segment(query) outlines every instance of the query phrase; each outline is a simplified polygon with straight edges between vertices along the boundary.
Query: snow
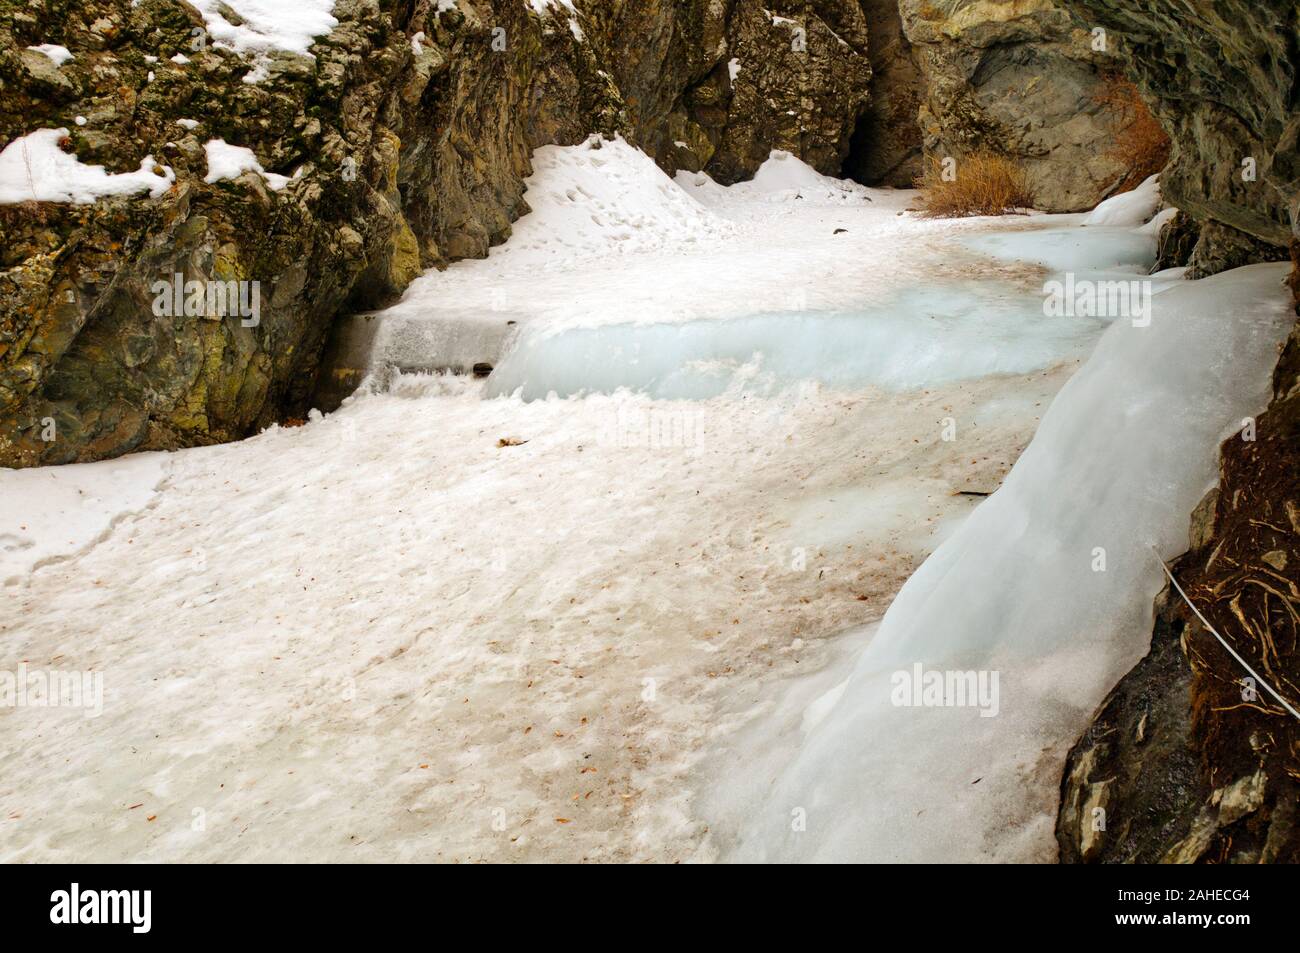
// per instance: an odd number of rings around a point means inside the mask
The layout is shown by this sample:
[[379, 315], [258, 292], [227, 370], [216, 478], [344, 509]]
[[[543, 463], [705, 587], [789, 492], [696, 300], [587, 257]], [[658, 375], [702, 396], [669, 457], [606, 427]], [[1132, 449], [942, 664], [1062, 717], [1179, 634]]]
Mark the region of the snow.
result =
[[[396, 306], [361, 319], [374, 373], [337, 412], [233, 444], [123, 460], [139, 474], [73, 468], [0, 472], [5, 521], [37, 519], [4, 539], [6, 598], [0, 604], [1, 670], [20, 661], [104, 673], [104, 712], [93, 720], [22, 709], [3, 711], [0, 861], [688, 860], [828, 856], [1043, 856], [1063, 746], [1113, 678], [1140, 652], [1160, 566], [1138, 560], [1148, 541], [1176, 553], [1192, 506], [1214, 475], [1214, 440], [1262, 399], [1286, 311], [1280, 269], [1267, 265], [1193, 285], [1159, 274], [1153, 323], [1042, 317], [1042, 283], [1055, 271], [1138, 276], [1154, 257], [1154, 236], [1079, 226], [1080, 217], [923, 221], [905, 213], [915, 195], [828, 180], [789, 155], [773, 154], [752, 183], [725, 188], [701, 174], [669, 178], [624, 141], [537, 150], [526, 198], [532, 210], [488, 257], [421, 276]], [[876, 691], [881, 674], [916, 663], [999, 668], [1003, 693], [997, 718], [971, 710], [893, 709]], [[487, 381], [417, 372], [486, 355], [499, 367]], [[1105, 579], [1079, 575], [1097, 545], [1110, 554]], [[539, 400], [507, 395], [514, 366]], [[788, 835], [791, 808], [806, 808], [808, 831]], [[48, 496], [38, 481], [52, 475], [64, 488]]]
[[166, 454], [148, 453], [100, 463], [4, 471], [0, 496], [0, 586], [17, 585], [36, 567], [74, 554], [105, 538], [118, 522], [147, 508], [166, 473]]
[[1173, 206], [1159, 212], [1149, 222], [1138, 229], [1140, 233], [1158, 238], [1161, 232], [1178, 214], [1179, 210]]
[[27, 47], [29, 49], [43, 54], [53, 61], [56, 66], [61, 66], [70, 61], [74, 58], [73, 54], [65, 47], [57, 44], [41, 44]]
[[1106, 200], [1084, 219], [1083, 226], [1135, 227], [1149, 222], [1156, 213], [1162, 202], [1158, 175], [1153, 175], [1142, 183], [1138, 188]]
[[870, 189], [845, 180], [840, 180], [821, 174], [788, 152], [774, 149], [750, 180], [725, 187], [718, 185], [705, 173], [678, 172], [675, 181], [689, 194], [693, 195], [703, 204], [723, 210], [737, 202], [750, 203], [757, 200], [773, 204], [786, 204], [792, 201], [855, 204], [878, 200], [891, 200], [895, 203], [911, 194], [906, 192], [893, 193]]
[[58, 144], [70, 134], [67, 128], [37, 130], [14, 140], [0, 153], [0, 205], [29, 201], [68, 202], [76, 204], [88, 204], [104, 197], [134, 194], [145, 191], [157, 198], [170, 187], [176, 177], [170, 167], [156, 165], [152, 155], [144, 157], [137, 172], [115, 174], [107, 172], [103, 166], [82, 164], [76, 156], [64, 152]]
[[[909, 574], [999, 483], [1030, 438], [1044, 407], [1078, 364], [1073, 358], [1026, 374], [971, 378], [902, 393], [854, 382], [833, 389], [807, 378], [777, 388], [676, 401], [623, 391], [562, 400], [484, 399], [491, 382], [396, 372], [375, 379], [334, 414], [238, 443], [170, 454], [164, 487], [145, 502], [121, 500], [117, 525], [17, 581], [0, 605], [6, 657], [105, 673], [103, 715], [52, 733], [48, 712], [0, 711], [6, 774], [0, 859], [215, 859], [671, 860], [709, 857], [693, 774], [706, 754], [709, 729], [734, 698], [775, 691], [795, 674], [824, 666], [849, 644], [831, 635], [877, 619]], [[618, 142], [539, 157], [516, 235], [489, 256], [425, 276], [397, 307], [374, 317], [380, 331], [425, 322], [409, 352], [430, 362], [471, 323], [571, 328], [671, 321], [743, 322], [790, 298], [804, 298], [803, 312], [864, 312], [879, 293], [900, 293], [919, 275], [939, 276], [955, 294], [976, 276], [995, 276], [1033, 301], [1039, 271], [989, 262], [957, 239], [1019, 220], [944, 225], [899, 214], [913, 196], [830, 182], [804, 168], [749, 188], [725, 189], [701, 179], [678, 186]], [[640, 222], [611, 229], [571, 213], [566, 190], [579, 184], [585, 209]], [[940, 436], [948, 418], [957, 420], [957, 441]], [[0, 473], [2, 499], [16, 474]]]
[[266, 172], [250, 148], [231, 145], [220, 139], [212, 139], [204, 145], [208, 170], [204, 182], [211, 183], [234, 179], [245, 172], [252, 171], [262, 176], [271, 190], [276, 191], [283, 190], [290, 180], [288, 176]]
[[742, 69], [742, 67], [739, 60], [733, 57], [728, 62], [728, 72], [730, 81], [733, 85]]
[[593, 256], [636, 253], [679, 247], [682, 242], [705, 244], [722, 240], [734, 232], [731, 226], [673, 183], [649, 158], [620, 137], [609, 141], [593, 137], [578, 147], [544, 146], [533, 155], [534, 174], [527, 180], [525, 199], [533, 211], [514, 224], [511, 241], [490, 251], [490, 261], [512, 269], [546, 260], [549, 269], [583, 264]]
[[[1157, 294], [1155, 318], [1148, 328], [1115, 321], [1088, 362], [1057, 396], [1030, 446], [999, 491], [979, 507], [904, 586], [869, 645], [859, 654], [838, 701], [798, 743], [788, 763], [766, 777], [736, 776], [724, 783], [732, 799], [722, 811], [733, 833], [726, 855], [734, 860], [975, 862], [1051, 860], [1054, 850], [1053, 826], [1062, 758], [1106, 693], [1145, 652], [1162, 575], [1152, 547], [1166, 560], [1185, 550], [1188, 515], [1217, 477], [1217, 445], [1266, 404], [1277, 351], [1294, 321], [1283, 287], [1285, 266], [1247, 267], [1196, 283], [1180, 282]], [[919, 663], [931, 670], [999, 672], [1002, 686], [1001, 713], [989, 719], [972, 707], [898, 708], [891, 701], [892, 675]], [[807, 830], [791, 831], [791, 810], [806, 808]]]
[[562, 8], [572, 13], [576, 14], [576, 10], [573, 4], [572, 0], [525, 0], [529, 7], [539, 16], [547, 16], [550, 10]]
[[[295, 0], [292, 4], [279, 0], [192, 0], [192, 4], [202, 14], [207, 30], [216, 44], [232, 49], [250, 58], [255, 67], [243, 78], [245, 83], [255, 83], [267, 77], [268, 54], [277, 50], [310, 56], [310, 47], [316, 38], [329, 33], [339, 22], [333, 15], [334, 0]], [[234, 24], [223, 15], [222, 6], [233, 10], [242, 22]]]

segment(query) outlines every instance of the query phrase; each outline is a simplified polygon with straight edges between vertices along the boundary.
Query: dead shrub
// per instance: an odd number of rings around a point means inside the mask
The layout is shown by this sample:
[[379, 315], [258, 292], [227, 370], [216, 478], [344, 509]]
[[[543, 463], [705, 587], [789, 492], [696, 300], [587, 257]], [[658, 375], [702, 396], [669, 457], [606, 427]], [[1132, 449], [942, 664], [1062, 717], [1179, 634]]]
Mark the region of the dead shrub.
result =
[[926, 217], [963, 217], [1008, 214], [1031, 208], [1035, 199], [1027, 173], [1018, 163], [1004, 156], [985, 152], [949, 161], [936, 157], [928, 161], [923, 173], [916, 183], [920, 192], [920, 213]]
[[1116, 190], [1116, 194], [1131, 191], [1152, 175], [1161, 172], [1169, 160], [1171, 145], [1168, 135], [1142, 99], [1138, 89], [1133, 82], [1118, 74], [1110, 74], [1094, 98], [1099, 105], [1110, 113], [1116, 141], [1106, 154], [1129, 171]]

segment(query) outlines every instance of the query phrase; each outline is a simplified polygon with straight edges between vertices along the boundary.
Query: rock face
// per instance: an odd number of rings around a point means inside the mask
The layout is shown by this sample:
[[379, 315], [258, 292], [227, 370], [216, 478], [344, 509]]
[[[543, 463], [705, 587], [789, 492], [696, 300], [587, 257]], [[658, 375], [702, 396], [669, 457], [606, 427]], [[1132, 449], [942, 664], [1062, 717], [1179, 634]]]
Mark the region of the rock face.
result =
[[1161, 182], [1166, 199], [1202, 222], [1213, 221], [1274, 245], [1286, 246], [1296, 234], [1295, 224], [1300, 195], [1300, 154], [1296, 151], [1300, 122], [1293, 93], [1297, 70], [1296, 43], [1300, 33], [1300, 10], [1291, 0], [1207, 0], [1193, 4], [1172, 5], [1152, 0], [1058, 0], [1080, 23], [1106, 29], [1116, 44], [1124, 65], [1175, 142], [1172, 162]]
[[[1063, 862], [1295, 862], [1300, 860], [1300, 722], [1246, 674], [1172, 588], [1159, 597], [1151, 652], [1113, 691], [1068, 759], [1056, 834]], [[1269, 0], [1215, 0], [1174, 8], [1154, 0], [1060, 0], [1084, 24], [1098, 25], [1119, 41], [1126, 69], [1174, 140], [1173, 162], [1161, 180], [1165, 198], [1183, 210], [1162, 236], [1162, 265], [1191, 264], [1191, 278], [1254, 262], [1284, 258], [1299, 235], [1295, 97], [1300, 13], [1294, 3]], [[1266, 413], [1222, 448], [1220, 483], [1193, 515], [1190, 548], [1173, 569], [1196, 608], [1256, 671], [1300, 709], [1300, 497], [1294, 476], [1300, 471], [1300, 330], [1293, 332], [1274, 376], [1274, 399]], [[1106, 830], [1094, 830], [1090, 809], [1105, 796]]]
[[843, 172], [866, 185], [911, 188], [922, 171], [923, 145], [918, 117], [922, 101], [923, 80], [910, 43], [904, 34], [898, 0], [861, 0], [869, 34], [868, 53], [873, 74], [871, 85], [871, 102], [859, 121], [851, 142], [850, 154]]
[[[0, 0], [0, 148], [38, 128], [67, 128], [66, 150], [114, 172], [137, 169], [146, 154], [175, 173], [175, 183], [159, 197], [117, 197], [83, 205], [30, 202], [0, 206], [0, 466], [89, 461], [140, 449], [166, 449], [235, 439], [308, 408], [325, 342], [336, 315], [391, 301], [421, 269], [486, 253], [527, 209], [522, 192], [532, 149], [545, 144], [575, 144], [592, 133], [621, 133], [673, 168], [704, 169], [724, 182], [750, 175], [774, 147], [789, 150], [825, 172], [837, 172], [869, 94], [866, 21], [856, 0], [757, 3], [753, 0], [650, 0], [533, 5], [519, 0], [336, 0], [337, 26], [314, 41], [309, 53], [270, 54], [259, 82], [246, 82], [254, 64], [209, 39], [201, 13], [182, 0]], [[235, 319], [202, 304], [179, 315], [154, 288], [178, 275], [185, 283], [257, 282], [258, 320]], [[213, 138], [251, 149], [266, 172], [292, 177], [281, 190], [256, 171], [211, 183], [204, 145]], [[27, 46], [64, 44], [75, 58], [61, 66]]]
[[920, 119], [927, 157], [960, 157], [987, 150], [1018, 160], [1029, 174], [1038, 207], [1048, 211], [1088, 210], [1115, 191], [1129, 172], [1114, 148], [1123, 118], [1106, 105], [1109, 84], [1120, 65], [1111, 51], [1094, 50], [1094, 36], [1049, 0], [901, 0], [903, 24], [924, 76], [925, 90]]

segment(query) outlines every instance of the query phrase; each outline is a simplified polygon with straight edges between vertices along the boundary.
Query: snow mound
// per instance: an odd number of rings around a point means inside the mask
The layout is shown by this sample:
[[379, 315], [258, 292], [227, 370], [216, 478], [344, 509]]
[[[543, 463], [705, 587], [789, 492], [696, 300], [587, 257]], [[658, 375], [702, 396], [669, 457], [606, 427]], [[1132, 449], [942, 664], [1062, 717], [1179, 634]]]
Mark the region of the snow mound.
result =
[[705, 173], [678, 172], [675, 178], [679, 186], [710, 207], [730, 205], [738, 201], [761, 201], [776, 204], [798, 201], [816, 205], [825, 204], [863, 203], [869, 201], [872, 190], [860, 184], [823, 175], [789, 152], [774, 149], [751, 179], [728, 186], [720, 185]]
[[[12, 204], [27, 201], [67, 202], [77, 204], [89, 204], [102, 197], [125, 195], [146, 191], [156, 198], [169, 188], [175, 177], [170, 167], [156, 165], [152, 155], [145, 156], [137, 172], [115, 174], [107, 172], [103, 166], [82, 164], [76, 156], [63, 152], [58, 143], [70, 134], [67, 128], [37, 130], [13, 141], [0, 154], [0, 204]], [[154, 173], [156, 167], [162, 171], [161, 175]]]
[[1137, 227], [1149, 222], [1155, 215], [1162, 201], [1158, 175], [1153, 175], [1132, 191], [1106, 200], [1099, 204], [1096, 209], [1085, 218], [1082, 225], [1089, 226]]
[[[245, 83], [255, 83], [267, 77], [267, 55], [273, 51], [280, 50], [307, 55], [315, 38], [328, 33], [339, 23], [332, 14], [335, 0], [296, 0], [292, 4], [279, 0], [192, 0], [192, 4], [203, 16], [208, 31], [215, 43], [251, 57], [255, 68], [243, 78]], [[234, 11], [239, 22], [233, 22], [225, 16], [223, 9]]]
[[[1109, 327], [1092, 357], [1057, 396], [1030, 446], [1005, 481], [905, 584], [836, 700], [830, 696], [793, 760], [773, 777], [724, 779], [733, 790], [728, 810], [740, 831], [730, 853], [737, 860], [976, 862], [1050, 860], [1062, 758], [1110, 687], [1141, 657], [1149, 642], [1153, 599], [1164, 583], [1160, 562], [1186, 549], [1188, 514], [1216, 480], [1217, 445], [1266, 403], [1278, 348], [1294, 321], [1283, 285], [1287, 267], [1262, 264], [1171, 287], [1156, 295], [1153, 321], [1145, 328], [1120, 320]], [[916, 704], [916, 694], [896, 695], [899, 673], [911, 674], [919, 664], [927, 672], [997, 675], [997, 698], [991, 707]]]
[[594, 256], [661, 249], [714, 240], [730, 235], [731, 227], [682, 190], [645, 154], [619, 137], [609, 141], [594, 137], [575, 147], [544, 146], [533, 153], [534, 173], [527, 180], [525, 198], [533, 211], [516, 222], [509, 244], [493, 254], [523, 255], [551, 261], [578, 261]]
[[220, 139], [213, 139], [204, 145], [208, 170], [204, 181], [211, 184], [220, 181], [235, 179], [245, 171], [253, 171], [262, 176], [273, 191], [283, 190], [289, 181], [289, 177], [279, 174], [266, 172], [250, 148], [231, 145]]

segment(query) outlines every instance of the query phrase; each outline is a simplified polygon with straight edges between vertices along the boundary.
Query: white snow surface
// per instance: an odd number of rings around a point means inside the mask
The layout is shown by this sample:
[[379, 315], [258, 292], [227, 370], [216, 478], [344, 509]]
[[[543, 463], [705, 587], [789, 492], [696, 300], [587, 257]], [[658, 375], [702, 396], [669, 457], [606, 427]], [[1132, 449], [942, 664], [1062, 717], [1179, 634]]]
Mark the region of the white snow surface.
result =
[[0, 500], [0, 586], [14, 585], [23, 580], [35, 567], [58, 558], [73, 555], [105, 537], [117, 522], [148, 507], [166, 472], [167, 456], [160, 453], [143, 453], [115, 460], [88, 464], [36, 468], [5, 472]]
[[289, 177], [279, 174], [266, 172], [250, 148], [232, 145], [220, 139], [213, 139], [204, 144], [208, 171], [204, 181], [210, 183], [234, 179], [247, 171], [253, 171], [262, 176], [273, 191], [282, 190], [290, 181]]
[[[281, 0], [192, 0], [192, 5], [198, 9], [214, 42], [247, 56], [255, 66], [244, 78], [245, 83], [255, 83], [267, 77], [267, 55], [276, 49], [308, 56], [312, 44], [316, 38], [329, 33], [339, 22], [333, 15], [334, 0], [294, 0], [288, 3]], [[233, 10], [242, 22], [237, 24], [227, 19], [220, 10], [223, 5]]]
[[68, 202], [78, 204], [89, 204], [103, 197], [133, 194], [146, 191], [155, 198], [169, 188], [176, 177], [170, 167], [158, 165], [151, 156], [145, 156], [136, 172], [114, 174], [107, 172], [103, 166], [83, 164], [76, 156], [65, 152], [59, 146], [59, 142], [70, 134], [67, 128], [37, 130], [12, 141], [0, 154], [0, 205], [30, 201]]
[[29, 49], [43, 54], [53, 61], [56, 66], [61, 66], [73, 59], [74, 55], [64, 46], [55, 44], [42, 44], [26, 47]]
[[[1192, 505], [1214, 470], [1214, 439], [1260, 400], [1284, 307], [1278, 270], [1264, 267], [1161, 293], [1187, 324], [1175, 335], [1163, 309], [1151, 328], [1086, 323], [1026, 364], [887, 389], [862, 378], [822, 384], [816, 364], [792, 365], [781, 387], [753, 389], [740, 368], [723, 389], [676, 401], [616, 386], [565, 399], [488, 398], [493, 380], [397, 373], [376, 377], [334, 414], [233, 444], [85, 467], [0, 473], [7, 529], [0, 669], [29, 665], [105, 673], [103, 714], [1, 708], [0, 860], [680, 860], [927, 853], [943, 835], [957, 855], [1039, 856], [1060, 755], [1019, 768], [1029, 744], [1054, 744], [1139, 648], [1159, 566], [1136, 566], [1147, 540], [1176, 553]], [[1045, 263], [1021, 252], [1038, 237], [1078, 226], [1077, 216], [936, 223], [905, 214], [913, 195], [837, 182], [776, 154], [751, 184], [724, 189], [702, 175], [669, 180], [624, 142], [538, 153], [527, 196], [534, 210], [490, 256], [421, 277], [388, 316], [431, 326], [416, 342], [491, 341], [466, 329], [513, 322], [542, 336], [501, 347], [541, 347], [549, 336], [712, 322], [721, 341], [759, 315], [800, 314], [758, 347], [780, 353], [834, 312], [896, 323], [873, 361], [911, 340], [901, 330], [933, 319], [924, 306], [882, 316], [880, 301], [915, 288], [948, 305], [955, 334], [982, 315], [960, 303], [971, 290], [1039, 304]], [[875, 704], [872, 672], [927, 650], [923, 659], [1003, 666], [1003, 715], [969, 724], [946, 712], [912, 722]], [[913, 847], [876, 837], [880, 817], [910, 818], [920, 797], [946, 825], [957, 781], [962, 795], [1007, 797], [1012, 834], [1002, 836], [981, 804]], [[1140, 254], [1100, 249], [1121, 230], [1099, 228], [1087, 242], [1048, 238], [1054, 263], [1138, 273]], [[1004, 489], [997, 492], [1052, 400], [1100, 337], [1102, 343]], [[1078, 547], [1110, 549], [1104, 581], [1071, 576]], [[894, 726], [911, 744], [876, 776], [858, 772], [889, 753]], [[810, 827], [793, 843], [782, 835], [794, 807], [806, 806]], [[832, 810], [851, 834], [839, 848], [825, 835]], [[940, 546], [874, 634], [899, 587]], [[971, 788], [967, 773], [983, 751], [988, 778]], [[1004, 343], [1008, 359], [1028, 359], [1029, 339]], [[1066, 576], [1080, 592], [1044, 596]], [[1257, 320], [1231, 324], [1233, 308]]]

